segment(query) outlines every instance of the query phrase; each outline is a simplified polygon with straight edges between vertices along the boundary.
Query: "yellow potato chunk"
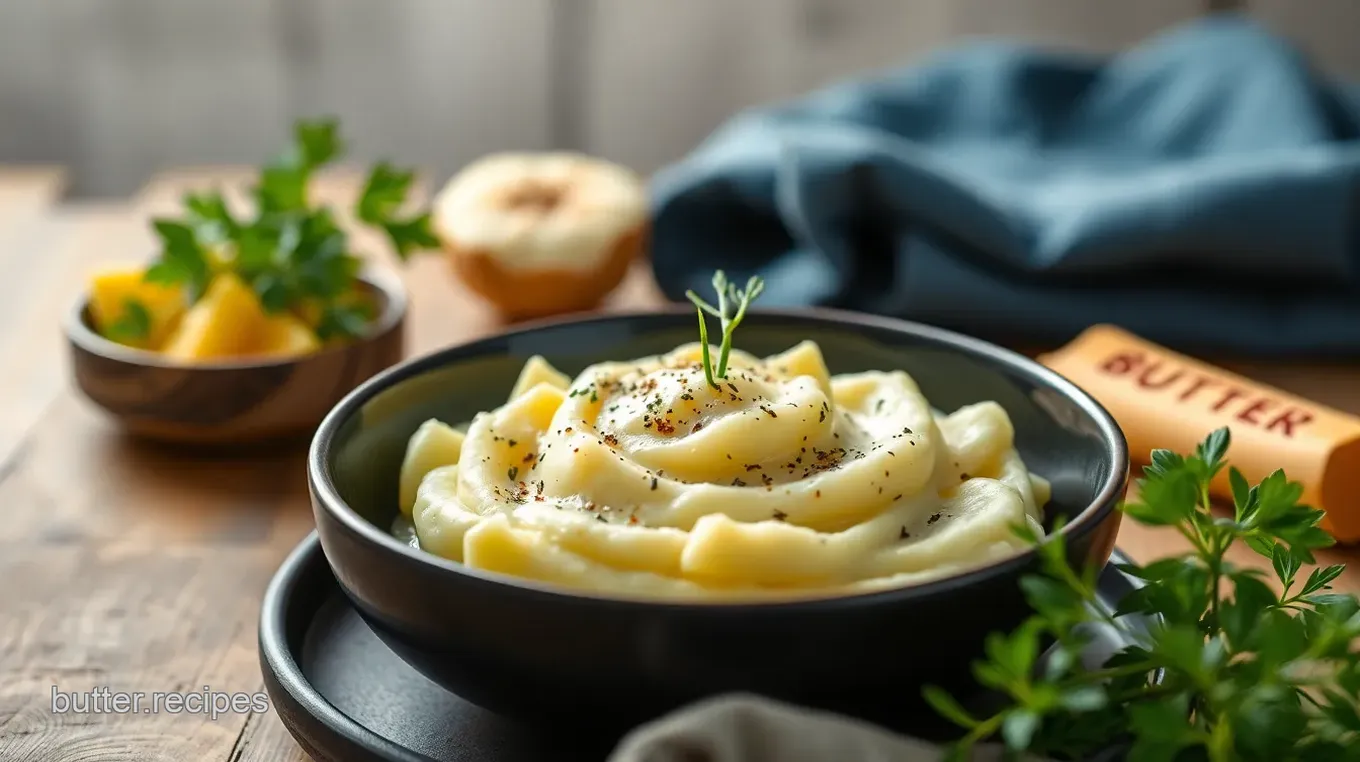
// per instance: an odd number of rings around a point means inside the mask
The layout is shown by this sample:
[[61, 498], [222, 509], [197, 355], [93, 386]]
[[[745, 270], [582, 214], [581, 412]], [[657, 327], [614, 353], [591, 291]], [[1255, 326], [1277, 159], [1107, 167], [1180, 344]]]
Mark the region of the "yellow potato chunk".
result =
[[511, 400], [515, 399], [532, 388], [540, 384], [546, 384], [554, 388], [565, 390], [569, 388], [570, 379], [556, 369], [541, 356], [535, 355], [526, 362], [521, 371], [510, 395]]
[[189, 361], [228, 358], [246, 354], [259, 345], [264, 334], [268, 317], [253, 290], [238, 277], [229, 272], [217, 276], [212, 280], [202, 298], [190, 308], [166, 342], [163, 352], [172, 358]]
[[766, 361], [768, 365], [783, 374], [790, 377], [807, 376], [814, 378], [819, 388], [829, 399], [832, 395], [830, 375], [819, 347], [814, 341], [806, 340], [781, 354], [773, 356]]
[[412, 514], [421, 482], [430, 471], [440, 467], [458, 464], [465, 436], [441, 421], [430, 419], [421, 425], [409, 440], [400, 473], [399, 488], [399, 503], [401, 511], [408, 516]]
[[426, 474], [419, 484], [412, 513], [415, 534], [421, 547], [432, 553], [459, 562], [463, 560], [464, 535], [481, 521], [480, 515], [468, 509], [457, 497], [458, 465], [439, 466]]
[[771, 520], [752, 523], [738, 523], [719, 513], [705, 515], [696, 523], [681, 557], [682, 570], [689, 576], [718, 584], [748, 583], [773, 586], [817, 585], [828, 582], [842, 571], [843, 559], [836, 553], [828, 552], [822, 535], [810, 529]]
[[514, 576], [558, 581], [545, 557], [552, 551], [556, 551], [555, 555], [563, 555], [562, 550], [536, 543], [538, 535], [533, 532], [513, 529], [505, 515], [497, 515], [481, 522], [467, 531], [464, 537], [464, 563], [472, 567]]
[[[185, 311], [187, 304], [184, 290], [178, 287], [144, 281], [144, 270], [140, 268], [102, 270], [92, 277], [89, 307], [95, 327], [101, 334], [132, 346], [148, 349], [155, 349], [160, 347]], [[150, 321], [148, 335], [143, 338], [111, 336], [109, 329], [125, 317], [129, 300], [134, 300], [147, 310]]]
[[1030, 474], [1031, 484], [1035, 501], [1039, 507], [1043, 507], [1051, 500], [1052, 494], [1051, 483], [1046, 479], [1036, 474]]
[[619, 570], [652, 572], [662, 576], [677, 577], [681, 575], [680, 559], [686, 543], [687, 535], [679, 530], [667, 528], [654, 529], [622, 527], [591, 521], [565, 526], [555, 532], [553, 538], [561, 547], [585, 558]]
[[516, 397], [501, 410], [498, 417], [506, 421], [524, 421], [533, 429], [539, 431], [545, 430], [550, 426], [554, 416], [566, 397], [563, 388], [556, 387], [548, 383], [539, 383]]
[[308, 297], [300, 300], [292, 307], [294, 314], [308, 326], [314, 330], [320, 325], [323, 309], [323, 304], [321, 300], [312, 297]]
[[288, 313], [269, 315], [266, 319], [259, 342], [252, 354], [276, 357], [284, 357], [304, 355], [316, 351], [322, 344], [310, 327], [299, 318]]
[[965, 406], [938, 421], [938, 425], [953, 455], [956, 467], [965, 475], [995, 478], [1005, 454], [1013, 448], [1014, 430], [1008, 415], [1000, 405], [990, 401]]

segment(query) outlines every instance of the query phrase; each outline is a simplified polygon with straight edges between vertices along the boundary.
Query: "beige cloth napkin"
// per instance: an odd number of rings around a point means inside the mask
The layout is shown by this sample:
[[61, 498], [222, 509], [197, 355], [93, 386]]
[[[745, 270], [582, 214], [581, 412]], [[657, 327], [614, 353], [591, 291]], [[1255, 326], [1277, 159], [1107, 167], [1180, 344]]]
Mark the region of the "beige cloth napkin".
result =
[[[943, 756], [939, 746], [898, 735], [866, 723], [830, 713], [806, 709], [747, 694], [733, 694], [699, 702], [639, 727], [624, 737], [606, 762], [937, 762]], [[973, 762], [992, 762], [1004, 759], [999, 747], [979, 748], [972, 757]]]

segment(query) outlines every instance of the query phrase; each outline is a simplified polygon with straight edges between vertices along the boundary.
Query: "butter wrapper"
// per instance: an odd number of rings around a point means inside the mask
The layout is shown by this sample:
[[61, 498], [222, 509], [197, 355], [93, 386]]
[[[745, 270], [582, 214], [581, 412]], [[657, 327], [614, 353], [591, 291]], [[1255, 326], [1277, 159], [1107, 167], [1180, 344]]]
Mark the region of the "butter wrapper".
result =
[[[1360, 541], [1360, 417], [1353, 416], [1171, 351], [1112, 326], [1099, 325], [1090, 328], [1065, 347], [1037, 359], [1085, 390], [1108, 410], [1125, 433], [1132, 458], [1145, 463], [1153, 449], [1163, 448], [1187, 454], [1211, 431], [1224, 426], [1230, 427], [1232, 442], [1227, 459], [1253, 484], [1279, 469], [1304, 487], [1303, 502], [1327, 512], [1321, 526], [1340, 542]], [[1226, 468], [1212, 484], [1213, 494], [1232, 500]]]

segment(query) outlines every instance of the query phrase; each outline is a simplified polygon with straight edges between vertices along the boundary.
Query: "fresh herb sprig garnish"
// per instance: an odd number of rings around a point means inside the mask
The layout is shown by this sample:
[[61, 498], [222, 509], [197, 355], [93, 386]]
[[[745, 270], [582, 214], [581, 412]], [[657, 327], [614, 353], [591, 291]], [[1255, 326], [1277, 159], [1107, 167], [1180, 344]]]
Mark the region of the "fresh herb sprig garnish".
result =
[[[707, 383], [714, 388], [719, 388], [718, 379], [725, 379], [732, 342], [732, 334], [743, 319], [749, 306], [763, 291], [764, 283], [760, 276], [751, 276], [744, 289], [738, 290], [736, 286], [728, 281], [724, 272], [720, 270], [715, 272], [712, 283], [718, 298], [718, 306], [714, 306], [705, 301], [692, 290], [686, 291], [686, 296], [697, 307], [703, 367]], [[705, 313], [712, 315], [720, 320], [722, 333], [719, 358], [716, 372], [713, 367], [707, 333]]]
[[[267, 313], [306, 309], [315, 310], [317, 335], [321, 340], [360, 336], [371, 318], [371, 305], [351, 297], [362, 262], [350, 249], [349, 240], [329, 205], [312, 203], [308, 187], [317, 170], [342, 158], [346, 149], [334, 118], [295, 123], [292, 144], [262, 168], [251, 192], [255, 202], [253, 215], [241, 220], [232, 214], [219, 191], [191, 193], [183, 198], [184, 214], [180, 219], [157, 219], [152, 222], [161, 242], [161, 254], [145, 273], [148, 281], [185, 287], [190, 304], [200, 298], [215, 275], [225, 270], [235, 273], [253, 288]], [[382, 162], [373, 167], [354, 206], [354, 216], [361, 222], [384, 231], [399, 258], [406, 261], [416, 251], [437, 246], [428, 211], [402, 215], [415, 173]]]
[[[963, 739], [949, 750], [950, 760], [965, 760], [972, 745], [998, 733], [1010, 751], [1062, 758], [1081, 758], [1115, 742], [1127, 742], [1129, 762], [1333, 762], [1360, 759], [1360, 658], [1354, 643], [1360, 632], [1360, 602], [1352, 595], [1327, 592], [1344, 566], [1314, 567], [1300, 584], [1302, 565], [1315, 563], [1312, 551], [1334, 544], [1318, 525], [1323, 512], [1298, 504], [1303, 489], [1278, 470], [1254, 487], [1234, 468], [1228, 470], [1235, 506], [1231, 518], [1210, 512], [1208, 484], [1224, 467], [1230, 440], [1227, 428], [1214, 431], [1189, 457], [1158, 449], [1139, 483], [1139, 502], [1122, 506], [1126, 516], [1142, 524], [1171, 527], [1194, 548], [1189, 554], [1119, 568], [1145, 582], [1109, 613], [1097, 603], [1095, 569], [1078, 574], [1069, 567], [1060, 534], [1041, 539], [1024, 529], [1020, 534], [1039, 544], [1044, 574], [1022, 579], [1023, 592], [1037, 613], [1012, 633], [991, 635], [974, 673], [979, 682], [1008, 696], [1010, 706], [986, 718], [974, 718], [942, 690], [928, 686], [925, 697], [943, 715], [968, 730]], [[1077, 657], [1093, 625], [1118, 628], [1131, 643], [1095, 670], [1084, 668]], [[1268, 583], [1264, 572], [1229, 562], [1226, 552], [1240, 542], [1271, 561], [1279, 592]], [[1156, 622], [1150, 631], [1130, 626], [1122, 616], [1140, 613]], [[1039, 672], [1040, 642], [1048, 637], [1057, 643]]]

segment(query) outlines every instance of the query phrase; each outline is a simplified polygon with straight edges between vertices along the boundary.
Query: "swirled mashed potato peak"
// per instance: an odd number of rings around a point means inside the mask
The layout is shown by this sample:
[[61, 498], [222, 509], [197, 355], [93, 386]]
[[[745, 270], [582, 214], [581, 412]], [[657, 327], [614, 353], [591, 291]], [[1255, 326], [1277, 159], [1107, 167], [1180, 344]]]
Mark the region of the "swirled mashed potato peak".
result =
[[710, 386], [702, 369], [700, 344], [684, 345], [665, 355], [596, 364], [570, 380], [537, 356], [527, 363], [506, 404], [475, 416], [464, 433], [430, 420], [411, 438], [402, 472], [402, 509], [413, 524], [419, 547], [468, 566], [601, 593], [656, 597], [707, 598], [812, 595], [906, 585], [975, 567], [1024, 548], [1011, 529], [1026, 521], [1037, 530], [1048, 495], [1047, 481], [1030, 474], [1013, 447], [1013, 430], [1006, 412], [994, 402], [977, 403], [946, 415], [935, 412], [907, 373], [874, 371], [830, 376], [816, 343], [806, 342], [764, 360], [733, 349], [725, 378]]

